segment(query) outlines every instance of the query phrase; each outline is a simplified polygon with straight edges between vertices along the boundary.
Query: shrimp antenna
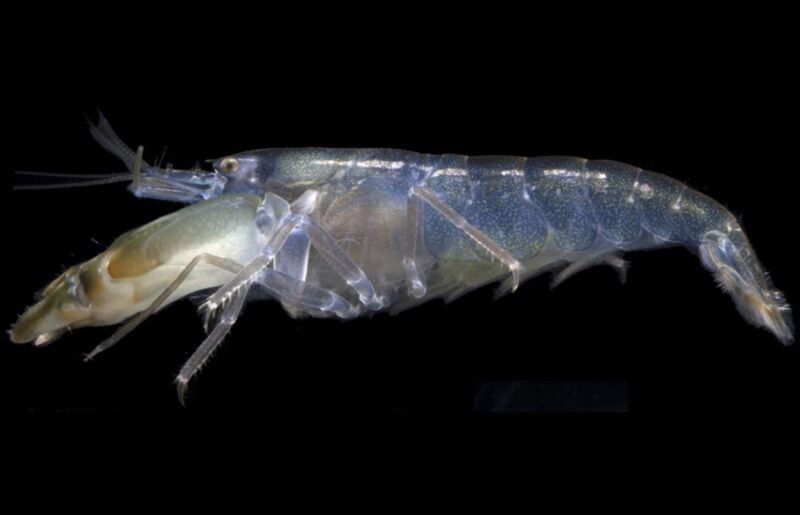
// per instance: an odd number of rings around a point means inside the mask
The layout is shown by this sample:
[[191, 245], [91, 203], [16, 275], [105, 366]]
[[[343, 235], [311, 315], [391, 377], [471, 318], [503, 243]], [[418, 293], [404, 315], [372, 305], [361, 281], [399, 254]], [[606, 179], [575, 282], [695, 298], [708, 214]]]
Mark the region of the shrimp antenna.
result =
[[14, 185], [13, 191], [61, 189], [110, 184], [120, 182], [132, 182], [135, 186], [140, 181], [141, 175], [141, 167], [143, 160], [143, 147], [139, 146], [135, 155], [133, 164], [130, 173], [90, 174], [68, 174], [48, 172], [26, 171], [15, 171], [16, 175], [24, 176], [43, 177], [50, 177], [66, 179], [78, 179], [80, 182], [69, 182], [49, 184], [36, 184]]
[[121, 140], [102, 113], [98, 111], [98, 120], [96, 124], [87, 117], [90, 135], [104, 149], [124, 162], [130, 173], [91, 175], [93, 174], [64, 174], [40, 172], [17, 171], [16, 174], [26, 176], [55, 177], [66, 179], [76, 179], [81, 182], [69, 182], [50, 184], [34, 184], [14, 185], [13, 190], [41, 190], [71, 188], [109, 184], [118, 182], [131, 181], [135, 188], [140, 182], [142, 165], [148, 166], [143, 160], [143, 147], [139, 146], [135, 152]]
[[[12, 189], [16, 191], [35, 190], [62, 189], [109, 184], [119, 182], [126, 182], [135, 179], [135, 175], [131, 173], [124, 173], [120, 174], [96, 175], [93, 177], [101, 177], [93, 180], [85, 180], [78, 182], [72, 182], [49, 184], [36, 184], [14, 185]], [[16, 175], [73, 178], [82, 179], [89, 176], [82, 174], [65, 174], [38, 172], [16, 171]]]

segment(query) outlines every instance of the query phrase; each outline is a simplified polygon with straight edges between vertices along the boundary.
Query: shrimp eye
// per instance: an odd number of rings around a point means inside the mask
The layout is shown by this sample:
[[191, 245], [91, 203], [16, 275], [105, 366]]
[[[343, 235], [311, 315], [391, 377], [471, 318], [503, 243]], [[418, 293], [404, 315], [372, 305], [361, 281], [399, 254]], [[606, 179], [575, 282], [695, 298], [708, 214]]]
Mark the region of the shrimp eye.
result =
[[237, 159], [232, 157], [227, 157], [222, 160], [220, 164], [220, 170], [224, 173], [232, 173], [237, 171], [239, 167], [239, 163]]

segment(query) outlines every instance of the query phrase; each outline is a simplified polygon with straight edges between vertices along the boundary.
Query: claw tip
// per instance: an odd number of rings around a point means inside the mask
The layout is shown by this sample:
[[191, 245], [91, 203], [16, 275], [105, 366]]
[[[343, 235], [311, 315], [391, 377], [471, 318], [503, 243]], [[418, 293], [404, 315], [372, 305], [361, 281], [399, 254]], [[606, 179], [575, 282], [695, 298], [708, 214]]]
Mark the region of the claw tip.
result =
[[186, 408], [186, 399], [185, 399], [188, 388], [188, 379], [180, 375], [176, 379], [176, 387], [177, 391], [178, 399], [182, 407]]

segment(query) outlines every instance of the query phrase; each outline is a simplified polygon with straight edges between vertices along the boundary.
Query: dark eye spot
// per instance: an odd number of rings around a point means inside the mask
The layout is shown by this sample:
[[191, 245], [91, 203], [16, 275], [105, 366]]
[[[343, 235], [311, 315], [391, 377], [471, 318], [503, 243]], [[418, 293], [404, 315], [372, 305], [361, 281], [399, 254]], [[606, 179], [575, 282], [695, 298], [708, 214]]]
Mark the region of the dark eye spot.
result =
[[228, 157], [223, 159], [220, 164], [220, 170], [224, 173], [232, 173], [237, 171], [239, 167], [239, 163], [238, 160], [232, 157]]

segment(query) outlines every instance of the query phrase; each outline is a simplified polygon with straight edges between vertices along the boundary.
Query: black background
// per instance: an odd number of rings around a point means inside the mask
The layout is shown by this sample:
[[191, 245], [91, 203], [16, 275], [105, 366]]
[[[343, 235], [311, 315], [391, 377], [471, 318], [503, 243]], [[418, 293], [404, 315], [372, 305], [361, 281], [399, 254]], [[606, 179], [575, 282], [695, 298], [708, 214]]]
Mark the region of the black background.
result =
[[[116, 60], [82, 58], [98, 45], [50, 50], [45, 61], [28, 54], [10, 96], [8, 126], [14, 128], [3, 169], [7, 232], [2, 322], [7, 328], [32, 300], [34, 294], [64, 268], [96, 254], [122, 232], [177, 209], [175, 204], [134, 198], [120, 185], [71, 190], [11, 193], [14, 169], [96, 173], [122, 171], [121, 164], [91, 141], [82, 118], [100, 108], [126, 142], [143, 146], [150, 162], [162, 152], [177, 167], [247, 149], [275, 146], [395, 147], [433, 153], [536, 155], [558, 154], [617, 160], [672, 176], [716, 198], [740, 217], [760, 258], [790, 302], [798, 302], [796, 274], [796, 101], [785, 55], [733, 42], [721, 49], [713, 45], [689, 58], [668, 48], [635, 56], [621, 65], [607, 58], [614, 50], [565, 57], [472, 50], [406, 56], [396, 51], [365, 53], [365, 40], [345, 49], [320, 48], [289, 54], [272, 47], [262, 58], [197, 52], [190, 48], [141, 54], [135, 45], [106, 51]], [[694, 256], [680, 248], [631, 254], [627, 284], [621, 286], [613, 269], [600, 267], [581, 273], [551, 292], [547, 275], [533, 280], [511, 295], [494, 302], [489, 288], [445, 306], [437, 301], [392, 318], [384, 314], [349, 322], [290, 319], [274, 302], [251, 303], [215, 357], [191, 385], [187, 409], [179, 406], [172, 383], [178, 369], [204, 337], [193, 304], [181, 301], [160, 313], [90, 364], [81, 358], [109, 333], [109, 328], [77, 330], [45, 349], [1, 344], [2, 410], [15, 414], [135, 413], [148, 415], [235, 414], [245, 416], [353, 418], [409, 415], [451, 420], [470, 420], [476, 407], [492, 409], [510, 390], [519, 405], [545, 412], [608, 410], [669, 419], [686, 415], [796, 413], [798, 384], [798, 347], [783, 347], [768, 333], [747, 325]]]

